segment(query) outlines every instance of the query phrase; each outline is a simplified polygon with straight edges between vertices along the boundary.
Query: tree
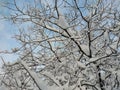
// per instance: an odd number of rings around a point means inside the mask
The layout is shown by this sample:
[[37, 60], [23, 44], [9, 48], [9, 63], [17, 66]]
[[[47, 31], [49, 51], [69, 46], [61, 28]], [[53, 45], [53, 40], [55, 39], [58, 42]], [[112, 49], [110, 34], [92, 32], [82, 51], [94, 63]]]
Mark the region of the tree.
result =
[[9, 64], [4, 64], [4, 77], [1, 83], [6, 86], [11, 90], [119, 90], [120, 88], [120, 70], [119, 66], [120, 60], [120, 37], [119, 39], [120, 31], [120, 13], [119, 1], [109, 0], [58, 0], [53, 0], [46, 2], [39, 0], [34, 0], [30, 2], [26, 2], [26, 5], [19, 6], [16, 0], [14, 0], [13, 8], [5, 6], [14, 12], [8, 17], [4, 18], [9, 19], [15, 24], [23, 26], [27, 24], [29, 27], [20, 28], [19, 35], [15, 35], [15, 38], [21, 43], [21, 47], [13, 49], [12, 52], [17, 54], [20, 56], [16, 62]]

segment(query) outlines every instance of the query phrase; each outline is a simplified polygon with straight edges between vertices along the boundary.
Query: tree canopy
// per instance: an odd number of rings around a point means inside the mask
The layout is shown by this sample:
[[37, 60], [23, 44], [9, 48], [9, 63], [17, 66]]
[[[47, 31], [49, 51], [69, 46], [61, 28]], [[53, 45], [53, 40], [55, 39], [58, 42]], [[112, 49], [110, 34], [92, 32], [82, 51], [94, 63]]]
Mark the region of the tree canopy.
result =
[[[20, 4], [23, 3], [16, 0], [12, 3], [8, 2], [6, 7], [13, 12], [8, 16], [3, 18], [10, 20], [13, 24], [22, 26], [19, 29], [19, 34], [15, 35], [15, 39], [22, 45], [19, 47], [12, 49], [12, 53], [15, 53], [19, 55], [18, 61], [9, 64], [5, 63], [3, 67], [4, 72], [3, 74], [3, 78], [0, 82], [5, 86], [7, 86], [9, 90], [119, 90], [120, 88], [120, 54], [120, 8], [118, 0], [58, 0], [33, 0], [29, 1], [21, 0], [26, 3]], [[28, 27], [24, 27], [25, 24]]]

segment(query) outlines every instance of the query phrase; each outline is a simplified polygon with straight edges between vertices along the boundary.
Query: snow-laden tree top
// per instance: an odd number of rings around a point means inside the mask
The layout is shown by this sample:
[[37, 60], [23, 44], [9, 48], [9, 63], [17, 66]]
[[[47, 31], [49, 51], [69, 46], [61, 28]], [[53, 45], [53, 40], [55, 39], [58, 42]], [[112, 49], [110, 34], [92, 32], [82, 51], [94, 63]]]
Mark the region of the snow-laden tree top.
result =
[[[118, 0], [80, 0], [54, 0], [48, 1], [38, 0], [34, 0], [30, 2], [27, 2], [21, 6], [19, 5], [17, 0], [14, 0], [14, 3], [7, 3], [13, 6], [11, 7], [7, 6], [12, 12], [10, 16], [5, 18], [10, 20], [16, 25], [21, 25], [18, 35], [15, 35], [15, 37], [21, 45], [21, 47], [16, 48], [11, 51], [19, 55], [18, 60], [10, 65], [5, 63], [4, 68], [4, 78], [1, 82], [11, 90], [72, 90], [119, 90], [120, 88], [119, 84], [120, 78], [119, 76], [120, 72], [120, 65], [119, 67], [120, 59], [120, 24], [119, 26], [120, 20], [120, 8]], [[26, 24], [28, 24], [28, 27], [22, 27]]]

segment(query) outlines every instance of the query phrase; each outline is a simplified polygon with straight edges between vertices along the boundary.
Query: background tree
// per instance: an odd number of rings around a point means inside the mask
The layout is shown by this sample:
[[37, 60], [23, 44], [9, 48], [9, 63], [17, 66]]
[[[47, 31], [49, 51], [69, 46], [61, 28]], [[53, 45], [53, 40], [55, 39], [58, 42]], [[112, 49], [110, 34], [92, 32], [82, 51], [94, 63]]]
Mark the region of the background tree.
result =
[[18, 53], [19, 57], [17, 61], [11, 64], [4, 64], [4, 76], [1, 83], [9, 88], [9, 90], [119, 90], [120, 88], [119, 84], [120, 80], [119, 73], [120, 75], [120, 65], [119, 67], [120, 59], [120, 46], [119, 37], [120, 33], [119, 28], [120, 22], [120, 9], [118, 0], [83, 0], [53, 0], [45, 2], [40, 0], [34, 0], [30, 2], [26, 2], [25, 5], [19, 6], [18, 1], [14, 0], [14, 4], [7, 3], [13, 6], [11, 7], [5, 6], [14, 12], [9, 17], [5, 17], [6, 19], [10, 19], [14, 24], [23, 26], [27, 24], [29, 27], [24, 27], [19, 29], [19, 34], [14, 36], [19, 42], [22, 46], [20, 48], [16, 48], [11, 51], [14, 53]]

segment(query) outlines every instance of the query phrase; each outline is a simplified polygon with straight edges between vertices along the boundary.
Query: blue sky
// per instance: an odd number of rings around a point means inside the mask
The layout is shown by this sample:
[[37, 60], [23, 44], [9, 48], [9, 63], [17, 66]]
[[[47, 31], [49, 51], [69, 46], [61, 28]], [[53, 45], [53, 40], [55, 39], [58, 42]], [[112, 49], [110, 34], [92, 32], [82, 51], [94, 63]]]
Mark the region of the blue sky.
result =
[[[7, 9], [3, 7], [1, 7], [1, 2], [0, 5], [0, 52], [5, 50], [9, 50], [10, 52], [11, 48], [17, 47], [19, 45], [15, 39], [13, 38], [11, 37], [13, 37], [16, 32], [17, 34], [17, 28], [10, 22], [2, 19], [1, 20], [2, 16], [9, 15], [10, 11]], [[16, 55], [12, 54], [8, 54], [4, 55], [5, 54], [0, 54], [0, 57], [2, 56], [3, 57], [5, 61], [10, 61], [10, 62], [14, 60], [16, 60], [17, 56], [16, 58]], [[1, 64], [2, 63], [0, 58], [0, 63]], [[4, 0], [2, 1], [6, 1], [8, 0]], [[0, 0], [1, 1], [3, 0]]]
[[[0, 0], [0, 51], [1, 52], [5, 50], [11, 51], [12, 48], [19, 47], [19, 43], [15, 40], [14, 35], [18, 33], [18, 29], [19, 29], [17, 25], [12, 24], [12, 22], [2, 19], [1, 18], [4, 16], [9, 16], [12, 11], [6, 8], [1, 6], [2, 4], [3, 6], [2, 2], [7, 2], [5, 1], [12, 3], [14, 0]], [[2, 56], [7, 63], [8, 61], [11, 62], [16, 60], [17, 59], [17, 55], [15, 54], [1, 54], [0, 52], [0, 58], [1, 56]], [[27, 2], [30, 2], [34, 0], [29, 1], [31, 0], [16, 0], [17, 1], [17, 5], [20, 7], [24, 6], [24, 4], [25, 6]], [[28, 25], [26, 24], [22, 25], [22, 26], [26, 27]], [[2, 62], [1, 63], [1, 57], [0, 59], [0, 66]], [[14, 6], [8, 6], [12, 8]], [[33, 4], [32, 2], [31, 4]], [[20, 25], [19, 26], [20, 28]]]
[[[19, 46], [18, 42], [14, 39], [16, 38], [12, 38], [17, 32], [18, 34], [18, 29], [16, 25], [14, 25], [9, 21], [8, 21], [1, 19], [2, 16], [9, 16], [12, 12], [6, 8], [1, 6], [3, 4], [1, 2], [6, 2], [6, 1], [11, 3], [15, 0], [0, 0], [0, 48], [0, 52], [5, 50], [11, 51], [12, 48], [19, 47]], [[1, 56], [5, 59], [4, 60], [8, 62], [8, 61], [11, 62], [16, 60], [17, 58], [18, 57], [14, 54], [2, 54], [0, 53], [0, 58]], [[31, 2], [34, 0], [29, 1], [31, 0], [19, 0], [21, 1], [17, 0], [15, 1], [17, 1], [17, 5], [20, 7], [24, 6], [24, 4], [25, 6], [27, 2]], [[24, 27], [28, 26], [26, 25], [28, 24], [24, 24]], [[2, 62], [1, 61], [1, 57], [0, 60], [0, 66]], [[33, 4], [32, 2], [31, 4]], [[12, 7], [11, 5], [10, 7]]]
[[[17, 32], [18, 34], [18, 28], [16, 26], [11, 23], [11, 22], [0, 19], [0, 48], [0, 52], [4, 50], [9, 50], [10, 52], [11, 48], [14, 48], [19, 46], [19, 45], [17, 41], [13, 38], [12, 38]], [[16, 58], [16, 55], [12, 54], [6, 54], [8, 55], [0, 54], [0, 56], [2, 56], [5, 60], [6, 61], [12, 61], [16, 60], [17, 56]], [[3, 16], [8, 15], [11, 13], [10, 10], [7, 9], [3, 7], [1, 7], [1, 2], [0, 4], [0, 18]], [[17, 1], [17, 5], [20, 6], [26, 5], [25, 4], [26, 2], [30, 2], [33, 0], [15, 0]], [[0, 0], [0, 2], [8, 1], [11, 2], [14, 0]], [[50, 3], [51, 3], [50, 0], [42, 0], [47, 2]], [[79, 3], [81, 4], [84, 2]], [[1, 59], [0, 62], [1, 64]], [[37, 1], [39, 0], [35, 0]], [[43, 3], [45, 3], [44, 1]], [[31, 4], [33, 4], [32, 2]]]
[[[16, 28], [16, 26], [11, 23], [11, 22], [0, 19], [0, 52], [5, 50], [9, 50], [10, 52], [11, 48], [14, 48], [19, 46], [19, 45], [15, 39], [13, 38], [12, 38], [15, 34], [16, 33], [18, 32], [18, 28]], [[8, 54], [4, 55], [5, 54], [0, 54], [0, 56], [2, 56], [5, 60], [6, 61], [11, 61], [9, 62], [16, 60], [17, 56], [16, 58], [16, 55], [12, 54]], [[0, 18], [3, 16], [9, 15], [11, 13], [10, 10], [6, 9], [8, 8], [1, 7], [1, 3], [0, 4]], [[20, 6], [24, 5], [26, 2], [30, 2], [33, 0], [29, 1], [31, 0], [19, 0], [21, 1], [17, 0], [15, 1], [17, 1], [17, 5]], [[0, 0], [0, 2], [4, 2], [7, 1], [11, 2], [14, 0]], [[50, 3], [50, 0], [45, 0], [46, 2]], [[0, 62], [1, 64], [1, 59]], [[32, 2], [31, 4], [33, 4]], [[23, 2], [25, 3], [22, 3]]]

